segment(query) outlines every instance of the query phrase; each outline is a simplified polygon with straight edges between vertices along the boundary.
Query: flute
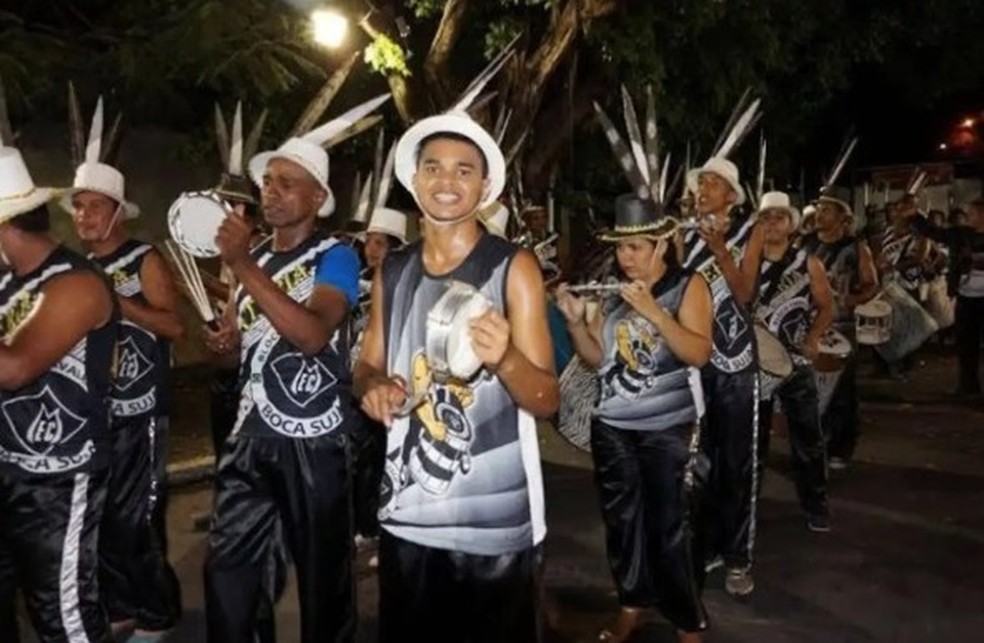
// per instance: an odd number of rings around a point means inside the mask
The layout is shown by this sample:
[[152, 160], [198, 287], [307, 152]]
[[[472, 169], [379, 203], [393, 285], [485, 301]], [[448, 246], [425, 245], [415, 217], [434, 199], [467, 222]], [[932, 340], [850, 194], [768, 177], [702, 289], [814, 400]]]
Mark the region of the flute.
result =
[[620, 283], [608, 283], [604, 284], [596, 283], [590, 283], [588, 284], [577, 284], [568, 286], [567, 290], [573, 293], [580, 294], [614, 295], [619, 293], [623, 285]]

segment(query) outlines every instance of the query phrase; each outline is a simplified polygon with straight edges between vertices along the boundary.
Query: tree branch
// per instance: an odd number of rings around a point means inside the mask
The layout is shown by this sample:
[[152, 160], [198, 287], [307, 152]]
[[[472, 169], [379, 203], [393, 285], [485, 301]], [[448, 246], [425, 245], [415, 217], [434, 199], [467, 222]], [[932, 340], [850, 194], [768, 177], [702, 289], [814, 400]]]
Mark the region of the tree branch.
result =
[[[397, 73], [388, 73], [386, 77], [393, 98], [393, 102], [403, 123], [408, 125], [415, 120], [417, 101], [414, 100], [414, 94], [406, 78]], [[369, 22], [370, 13], [358, 22], [359, 26], [370, 38], [374, 39], [382, 33]]]
[[424, 63], [424, 74], [432, 94], [441, 105], [446, 105], [451, 99], [452, 90], [448, 78], [447, 67], [451, 52], [459, 37], [464, 25], [464, 17], [469, 4], [470, 0], [447, 0], [441, 20]]

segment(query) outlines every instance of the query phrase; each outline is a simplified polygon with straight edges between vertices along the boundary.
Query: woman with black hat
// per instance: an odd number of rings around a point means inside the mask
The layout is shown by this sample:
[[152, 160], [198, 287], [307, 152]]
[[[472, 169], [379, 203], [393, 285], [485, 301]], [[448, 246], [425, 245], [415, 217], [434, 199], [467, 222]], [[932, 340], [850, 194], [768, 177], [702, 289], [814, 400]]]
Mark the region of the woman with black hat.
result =
[[[600, 240], [616, 244], [617, 266], [626, 279], [615, 298], [605, 301], [593, 319], [585, 320], [585, 303], [562, 284], [558, 289], [558, 305], [566, 318], [577, 354], [600, 374], [601, 390], [590, 434], [596, 481], [607, 534], [608, 560], [617, 586], [621, 611], [612, 625], [600, 633], [599, 641], [625, 641], [641, 625], [644, 608], [656, 607], [677, 629], [680, 641], [698, 641], [708, 622], [700, 597], [701, 557], [694, 552], [692, 523], [700, 420], [703, 404], [698, 368], [710, 360], [712, 304], [709, 288], [702, 277], [682, 270], [671, 239], [679, 223], [662, 211], [660, 173], [641, 164], [631, 167], [630, 178], [649, 177], [643, 182], [633, 181], [637, 193], [616, 198], [614, 229], [599, 235]], [[622, 140], [599, 109], [610, 142], [616, 147]]]
[[692, 547], [690, 506], [699, 409], [703, 402], [695, 369], [709, 360], [712, 304], [706, 281], [680, 269], [673, 244], [666, 239], [676, 231], [676, 221], [658, 212], [654, 204], [627, 194], [616, 202], [616, 227], [600, 239], [617, 244], [616, 254], [619, 268], [630, 281], [621, 286], [620, 297], [607, 302], [590, 322], [585, 322], [585, 303], [561, 284], [557, 297], [579, 356], [598, 371], [601, 381], [601, 396], [592, 427], [591, 441], [596, 477], [607, 534], [609, 560], [623, 609], [612, 627], [602, 632], [601, 641], [623, 641], [641, 624], [642, 608], [657, 607], [680, 631], [680, 640], [696, 640], [698, 631], [706, 628], [706, 617], [700, 599], [697, 574], [699, 566]]

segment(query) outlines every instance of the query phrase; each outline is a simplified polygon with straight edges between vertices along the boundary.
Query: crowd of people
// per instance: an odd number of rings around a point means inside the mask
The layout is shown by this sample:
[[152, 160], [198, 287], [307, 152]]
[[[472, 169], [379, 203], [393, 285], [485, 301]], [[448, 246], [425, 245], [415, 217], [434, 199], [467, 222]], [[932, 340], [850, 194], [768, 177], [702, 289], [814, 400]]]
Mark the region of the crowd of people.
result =
[[[358, 228], [329, 233], [322, 221], [335, 211], [324, 144], [337, 131], [332, 122], [290, 139], [274, 150], [246, 155], [234, 141], [216, 195], [230, 210], [213, 239], [224, 274], [208, 281], [208, 291], [223, 305], [204, 330], [204, 346], [216, 370], [212, 416], [217, 465], [204, 575], [207, 641], [237, 643], [275, 640], [274, 609], [294, 564], [303, 643], [353, 640], [355, 629], [353, 558], [357, 542], [377, 542], [380, 641], [540, 641], [545, 506], [536, 419], [553, 419], [566, 400], [559, 373], [577, 364], [591, 373], [596, 399], [590, 409], [590, 448], [611, 573], [621, 607], [597, 640], [626, 641], [654, 608], [673, 624], [681, 641], [698, 641], [711, 620], [701, 600], [707, 572], [722, 565], [725, 591], [738, 598], [753, 593], [756, 513], [773, 418], [781, 409], [788, 431], [796, 487], [806, 529], [823, 534], [832, 528], [827, 495], [828, 468], [848, 466], [859, 439], [858, 320], [868, 302], [886, 297], [896, 320], [915, 304], [930, 320], [930, 334], [946, 324], [926, 293], [942, 278], [960, 352], [960, 393], [979, 396], [979, 350], [984, 322], [984, 200], [970, 203], [965, 224], [946, 227], [917, 211], [918, 193], [909, 192], [891, 206], [886, 226], [857, 230], [851, 205], [824, 189], [803, 213], [784, 192], [749, 193], [727, 151], [719, 150], [686, 174], [687, 199], [670, 201], [655, 139], [645, 138], [635, 156], [602, 112], [599, 116], [632, 190], [614, 200], [614, 224], [596, 235], [610, 261], [610, 280], [586, 285], [565, 282], [544, 204], [503, 204], [508, 164], [495, 138], [467, 114], [468, 101], [418, 122], [399, 137], [388, 164], [419, 210], [420, 239], [408, 240], [407, 214], [387, 207], [385, 190], [376, 191]], [[60, 197], [89, 256], [78, 255], [51, 236], [48, 205], [59, 192], [35, 186], [19, 151], [6, 140], [0, 148], [0, 306], [3, 328], [0, 361], [0, 636], [18, 641], [17, 593], [41, 642], [160, 641], [182, 616], [178, 581], [167, 559], [165, 455], [168, 434], [170, 345], [186, 336], [177, 305], [182, 288], [160, 250], [131, 237], [124, 223], [140, 212], [127, 198], [124, 175], [103, 155], [101, 110], [72, 185]], [[883, 358], [893, 373], [913, 350], [909, 339]]]

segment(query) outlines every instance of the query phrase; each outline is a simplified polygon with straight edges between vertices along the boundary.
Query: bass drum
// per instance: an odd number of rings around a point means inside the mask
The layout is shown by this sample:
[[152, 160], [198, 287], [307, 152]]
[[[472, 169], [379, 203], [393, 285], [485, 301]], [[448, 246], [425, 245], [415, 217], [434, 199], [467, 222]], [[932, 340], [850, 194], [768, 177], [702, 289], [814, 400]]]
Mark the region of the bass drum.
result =
[[939, 326], [935, 319], [909, 294], [894, 281], [885, 284], [881, 297], [891, 308], [891, 338], [886, 342], [874, 347], [884, 360], [890, 363], [898, 361], [919, 348], [926, 340], [939, 330]]
[[590, 452], [590, 440], [592, 413], [597, 406], [600, 396], [600, 382], [596, 372], [585, 364], [576, 354], [570, 360], [561, 375], [559, 381], [561, 398], [558, 421], [558, 431], [567, 441], [580, 450]]

